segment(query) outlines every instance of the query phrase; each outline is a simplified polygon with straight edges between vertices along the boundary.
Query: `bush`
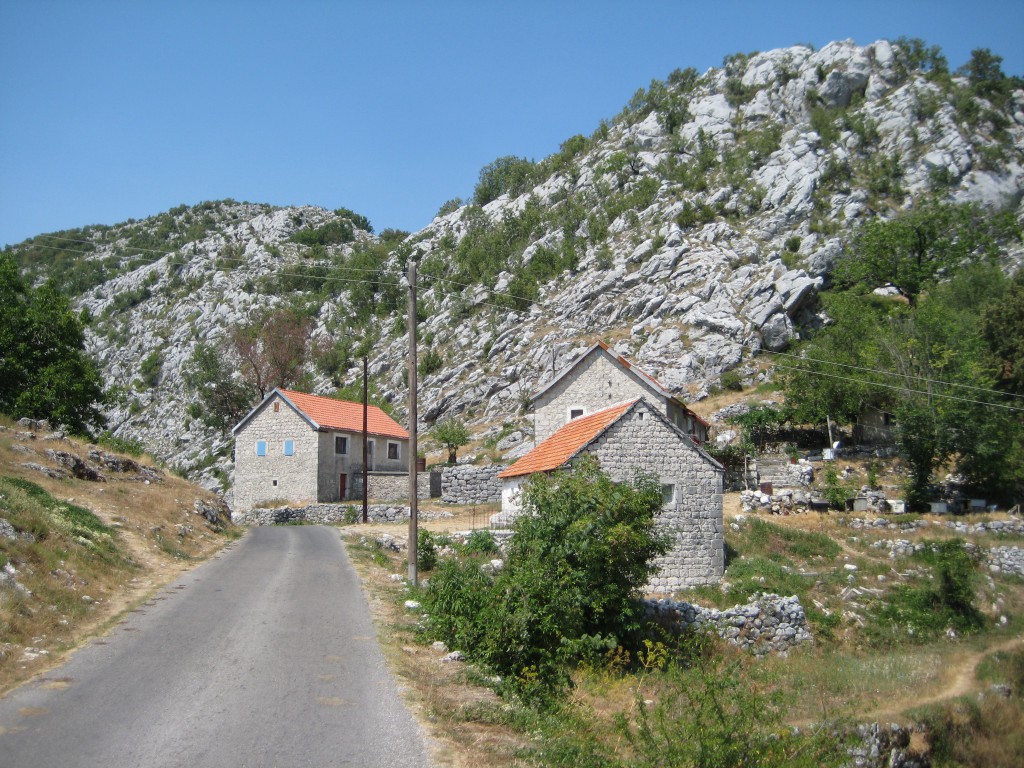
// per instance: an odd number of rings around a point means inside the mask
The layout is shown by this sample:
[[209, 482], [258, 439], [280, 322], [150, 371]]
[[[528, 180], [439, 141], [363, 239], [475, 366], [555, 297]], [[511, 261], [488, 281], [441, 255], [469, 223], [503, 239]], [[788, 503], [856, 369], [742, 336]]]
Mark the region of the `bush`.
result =
[[423, 571], [432, 571], [437, 566], [438, 560], [438, 556], [437, 547], [434, 535], [429, 530], [422, 529], [418, 531], [417, 546], [417, 556], [418, 568]]
[[533, 477], [523, 490], [524, 515], [517, 518], [504, 569], [493, 578], [481, 572], [478, 562], [447, 560], [432, 578], [425, 598], [431, 632], [450, 647], [459, 649], [503, 678], [503, 688], [539, 704], [567, 685], [572, 664], [639, 641], [643, 612], [637, 598], [654, 571], [653, 558], [667, 551], [669, 541], [656, 529], [654, 516], [662, 505], [660, 485], [651, 477], [637, 477], [634, 484], [616, 483], [601, 472], [593, 459], [584, 458], [569, 472]]

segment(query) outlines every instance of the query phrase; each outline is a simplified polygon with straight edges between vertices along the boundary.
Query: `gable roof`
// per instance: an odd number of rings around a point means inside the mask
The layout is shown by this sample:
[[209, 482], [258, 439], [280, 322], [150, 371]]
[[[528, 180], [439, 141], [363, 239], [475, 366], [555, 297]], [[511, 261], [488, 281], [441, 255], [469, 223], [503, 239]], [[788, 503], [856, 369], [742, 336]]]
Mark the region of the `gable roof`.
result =
[[551, 471], [563, 465], [596, 438], [634, 406], [641, 398], [636, 398], [570, 421], [520, 459], [498, 474], [499, 478], [515, 477], [534, 473]]
[[681, 399], [674, 395], [652, 376], [648, 374], [626, 358], [613, 352], [608, 344], [599, 340], [576, 359], [560, 371], [551, 381], [535, 392], [531, 399], [531, 403], [535, 401], [578, 368], [586, 359], [596, 352], [604, 353], [612, 363], [652, 391], [660, 398], [665, 401], [672, 401], [681, 407], [707, 428], [710, 424], [690, 409]]
[[[275, 388], [264, 400], [235, 426], [232, 432], [236, 433], [269, 401], [277, 395], [309, 423], [314, 430], [332, 430], [362, 433], [363, 415], [363, 407], [361, 403], [347, 401], [295, 391]], [[369, 405], [367, 411], [367, 434], [408, 440], [408, 432], [377, 406]]]

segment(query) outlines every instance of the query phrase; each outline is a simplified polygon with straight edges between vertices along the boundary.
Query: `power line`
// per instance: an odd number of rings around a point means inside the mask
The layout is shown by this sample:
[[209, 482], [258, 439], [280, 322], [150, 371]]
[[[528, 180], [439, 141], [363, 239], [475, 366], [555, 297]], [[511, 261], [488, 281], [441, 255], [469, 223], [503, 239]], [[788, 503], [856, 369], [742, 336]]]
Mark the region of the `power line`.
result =
[[928, 383], [960, 388], [1002, 396], [1006, 395], [1018, 398], [1024, 398], [1024, 395], [964, 384], [946, 381], [908, 374], [903, 374], [892, 371], [858, 366], [813, 358], [782, 352], [773, 352], [769, 354], [789, 357], [804, 362], [812, 362], [826, 365], [830, 365], [899, 378], [907, 378]]
[[[830, 365], [886, 376], [911, 379], [931, 384], [959, 388], [1001, 396], [1007, 395], [1024, 399], [1024, 395], [924, 377], [818, 359], [782, 352], [771, 352], [770, 354], [792, 358], [799, 361]], [[994, 406], [1021, 413], [1024, 409], [999, 403], [962, 398], [860, 379], [839, 376], [809, 369], [785, 366], [774, 363], [776, 368], [826, 377], [858, 384], [973, 404]], [[348, 277], [329, 275], [311, 275], [306, 273], [277, 270], [274, 275], [336, 282], [405, 288], [402, 283], [388, 280], [365, 280]], [[314, 260], [309, 265], [356, 272], [380, 274], [380, 270], [344, 266]], [[492, 294], [532, 304], [534, 300], [506, 292], [480, 287]], [[468, 288], [476, 288], [476, 284], [462, 283], [435, 275], [425, 274], [419, 276]], [[484, 301], [475, 301], [472, 305], [507, 311], [516, 309], [508, 306]], [[181, 249], [167, 251], [145, 248], [136, 248], [140, 251], [160, 254], [162, 258], [178, 253]], [[75, 250], [37, 244], [35, 247], [88, 255], [93, 252]], [[219, 261], [236, 263], [240, 266], [251, 263], [246, 259], [218, 256]], [[47, 235], [56, 239], [72, 242], [92, 244], [91, 241]], [[150, 264], [156, 264], [161, 259], [135, 259]], [[756, 352], [751, 345], [743, 345]]]
[[[535, 299], [489, 288], [480, 284], [463, 283], [432, 274], [420, 274], [421, 278], [447, 283], [465, 288], [482, 287], [490, 293], [530, 304], [534, 303]], [[380, 273], [380, 269], [353, 267], [322, 260], [307, 261], [308, 266], [327, 268], [374, 274]], [[134, 247], [129, 249], [145, 253], [159, 254], [161, 258], [178, 254], [187, 255], [182, 252], [186, 246], [169, 251], [152, 248]], [[84, 256], [93, 255], [93, 251], [76, 250], [52, 245], [34, 244], [33, 247], [78, 254]], [[53, 235], [46, 235], [52, 238], [68, 242], [84, 244], [95, 244], [91, 241], [69, 238]], [[248, 264], [250, 260], [232, 257], [216, 256], [220, 261]], [[510, 307], [484, 302], [475, 302], [475, 305], [482, 305], [506, 310]], [[160, 259], [148, 259], [135, 257], [133, 261], [156, 264]], [[132, 259], [134, 254], [126, 254], [118, 258]], [[287, 275], [295, 274], [278, 271], [274, 274]], [[381, 285], [402, 285], [384, 281]], [[324, 275], [324, 279], [342, 279]], [[310, 275], [296, 275], [303, 277], [317, 277]]]
[[878, 387], [907, 393], [939, 398], [960, 402], [1001, 408], [1015, 412], [1024, 412], [1024, 408], [986, 401], [975, 400], [910, 388], [859, 379], [850, 378], [802, 368], [798, 368], [775, 364], [777, 368], [830, 378], [860, 384], [871, 387]]

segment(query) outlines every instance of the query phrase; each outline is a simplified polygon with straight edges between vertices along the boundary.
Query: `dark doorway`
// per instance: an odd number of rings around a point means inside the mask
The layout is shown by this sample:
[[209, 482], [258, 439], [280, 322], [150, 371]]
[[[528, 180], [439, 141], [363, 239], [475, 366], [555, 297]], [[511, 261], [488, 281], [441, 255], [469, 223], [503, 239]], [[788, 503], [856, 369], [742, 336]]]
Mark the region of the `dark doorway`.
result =
[[339, 479], [339, 500], [344, 501], [347, 497], [347, 474], [340, 474]]

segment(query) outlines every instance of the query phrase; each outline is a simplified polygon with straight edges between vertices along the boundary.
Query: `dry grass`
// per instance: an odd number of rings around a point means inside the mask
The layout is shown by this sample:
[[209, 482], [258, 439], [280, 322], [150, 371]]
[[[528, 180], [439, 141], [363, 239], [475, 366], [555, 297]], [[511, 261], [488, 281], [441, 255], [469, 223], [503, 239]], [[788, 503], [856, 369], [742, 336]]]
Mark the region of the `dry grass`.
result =
[[[54, 664], [83, 639], [109, 625], [116, 616], [195, 563], [219, 550], [237, 531], [229, 524], [215, 529], [192, 507], [197, 499], [214, 500], [212, 494], [140, 459], [140, 463], [159, 473], [159, 480], [146, 483], [135, 475], [103, 470], [106, 482], [53, 478], [23, 465], [28, 462], [56, 469], [60, 467], [45, 451], [64, 451], [86, 459], [92, 446], [76, 440], [47, 440], [42, 436], [26, 437], [7, 421], [0, 425], [0, 476], [30, 481], [58, 501], [83, 508], [94, 514], [108, 531], [99, 537], [109, 543], [110, 554], [103, 556], [85, 547], [78, 537], [63, 532], [59, 514], [49, 518], [58, 526], [37, 541], [0, 539], [0, 557], [16, 570], [15, 579], [33, 593], [29, 596], [11, 584], [0, 586], [0, 691], [5, 691]], [[10, 504], [26, 504], [26, 497], [15, 490], [0, 500], [0, 518], [14, 513]]]

